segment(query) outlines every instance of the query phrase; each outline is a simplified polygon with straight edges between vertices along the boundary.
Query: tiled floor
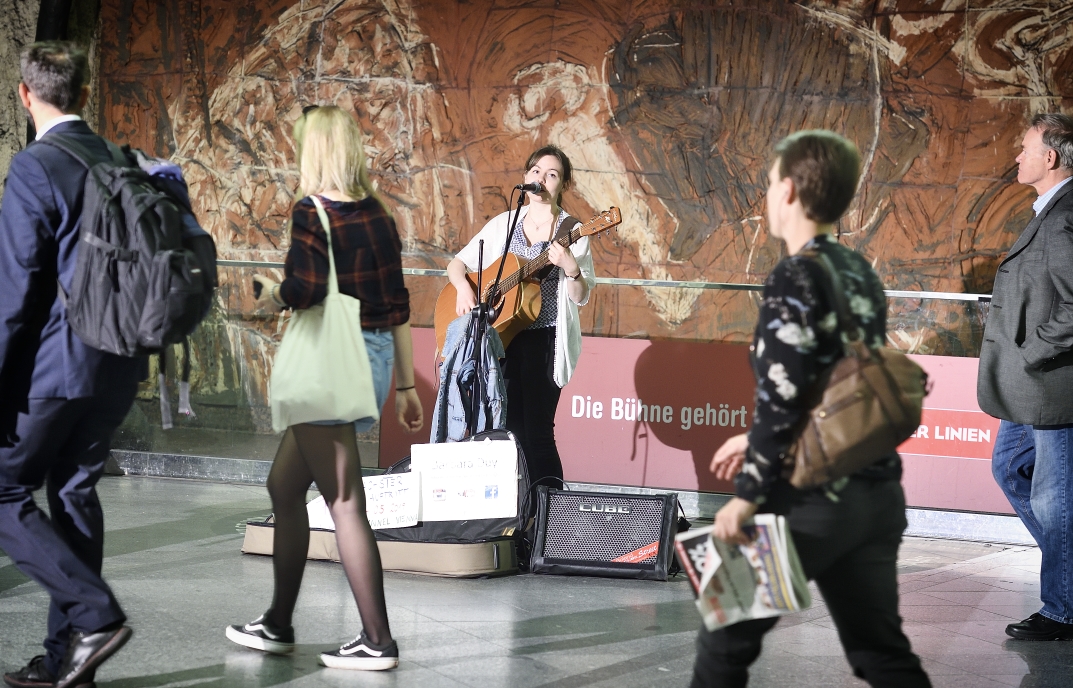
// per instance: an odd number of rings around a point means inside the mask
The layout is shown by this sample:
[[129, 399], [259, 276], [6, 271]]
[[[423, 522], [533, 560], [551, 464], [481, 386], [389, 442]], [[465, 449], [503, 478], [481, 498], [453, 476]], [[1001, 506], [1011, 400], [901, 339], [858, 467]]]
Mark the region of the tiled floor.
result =
[[[267, 606], [271, 585], [270, 559], [240, 554], [239, 523], [269, 511], [264, 488], [160, 479], [124, 477], [104, 479], [100, 490], [108, 522], [105, 572], [127, 610], [136, 635], [98, 674], [100, 688], [323, 686], [625, 687], [689, 685], [695, 632], [699, 623], [686, 582], [681, 579], [665, 583], [531, 576], [462, 581], [393, 574], [386, 575], [389, 613], [402, 653], [402, 667], [388, 674], [364, 674], [318, 668], [315, 654], [358, 633], [360, 622], [338, 564], [309, 563], [295, 624], [300, 646], [294, 658], [267, 657], [232, 645], [222, 637], [225, 624], [251, 620]], [[1006, 639], [1003, 626], [1037, 610], [1039, 554], [1036, 549], [951, 541], [908, 539], [902, 549], [902, 602], [907, 631], [937, 687], [1073, 686], [1073, 643], [1020, 643]], [[752, 686], [864, 686], [850, 675], [831, 622], [818, 598], [814, 609], [779, 622], [753, 672]], [[39, 652], [48, 598], [0, 556], [0, 669], [12, 670]]]

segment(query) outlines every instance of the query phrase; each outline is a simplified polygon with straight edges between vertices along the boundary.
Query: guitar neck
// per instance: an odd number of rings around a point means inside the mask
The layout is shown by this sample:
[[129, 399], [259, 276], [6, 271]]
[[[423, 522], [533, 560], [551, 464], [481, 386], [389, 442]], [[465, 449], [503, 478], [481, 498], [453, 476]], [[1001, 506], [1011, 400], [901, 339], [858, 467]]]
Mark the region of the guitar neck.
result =
[[[548, 265], [550, 244], [548, 249], [529, 261], [518, 270], [501, 280], [499, 291], [502, 294], [507, 292]], [[575, 229], [552, 242], [566, 248], [575, 243], [581, 236], [580, 231]]]

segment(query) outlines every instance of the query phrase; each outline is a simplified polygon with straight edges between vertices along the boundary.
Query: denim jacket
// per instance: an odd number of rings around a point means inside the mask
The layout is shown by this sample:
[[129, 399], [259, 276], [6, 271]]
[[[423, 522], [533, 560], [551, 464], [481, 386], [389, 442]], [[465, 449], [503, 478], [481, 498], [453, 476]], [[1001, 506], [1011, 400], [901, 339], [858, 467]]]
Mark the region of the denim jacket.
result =
[[[457, 318], [448, 326], [443, 349], [443, 360], [440, 364], [438, 393], [432, 418], [430, 443], [459, 441], [465, 438], [468, 427], [466, 405], [463, 400], [468, 398], [468, 390], [472, 383], [475, 369], [471, 356], [474, 345], [472, 322], [477, 313], [475, 309], [468, 315]], [[482, 364], [485, 371], [485, 402], [479, 410], [477, 432], [505, 428], [506, 416], [506, 392], [499, 361], [506, 355], [498, 332], [492, 327], [488, 327], [483, 338]]]

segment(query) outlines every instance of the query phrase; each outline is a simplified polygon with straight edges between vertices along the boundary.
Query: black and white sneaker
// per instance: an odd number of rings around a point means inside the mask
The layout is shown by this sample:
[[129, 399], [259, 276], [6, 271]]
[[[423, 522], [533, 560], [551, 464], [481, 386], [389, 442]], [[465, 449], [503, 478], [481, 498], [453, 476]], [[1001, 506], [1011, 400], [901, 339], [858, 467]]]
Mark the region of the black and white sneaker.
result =
[[275, 654], [287, 654], [293, 651], [295, 644], [293, 627], [277, 628], [271, 625], [266, 619], [266, 615], [262, 615], [255, 620], [244, 625], [231, 625], [226, 630], [226, 637], [239, 645]]
[[399, 662], [399, 654], [397, 645], [394, 640], [384, 646], [376, 646], [366, 637], [363, 631], [359, 637], [343, 646], [338, 650], [319, 654], [319, 660], [322, 665], [332, 668], [373, 671], [389, 670], [397, 667]]

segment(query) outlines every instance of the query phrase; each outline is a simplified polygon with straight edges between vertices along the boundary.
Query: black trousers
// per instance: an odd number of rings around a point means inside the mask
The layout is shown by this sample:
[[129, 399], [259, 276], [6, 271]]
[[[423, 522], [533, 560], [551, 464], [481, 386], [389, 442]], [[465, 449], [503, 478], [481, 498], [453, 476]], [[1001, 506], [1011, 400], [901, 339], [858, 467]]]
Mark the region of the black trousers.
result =
[[[554, 435], [554, 417], [562, 389], [554, 382], [554, 358], [555, 326], [523, 331], [513, 338], [506, 352], [506, 364], [503, 371], [507, 395], [507, 414], [506, 427], [518, 438], [527, 461], [530, 484], [542, 478], [563, 478], [563, 470]], [[546, 481], [542, 484], [556, 485], [556, 481]]]
[[[27, 413], [18, 414], [15, 445], [0, 448], [0, 546], [13, 561], [18, 569], [44, 587], [51, 597], [45, 646], [47, 667], [57, 673], [72, 631], [93, 632], [125, 621], [125, 616], [107, 583], [101, 578], [105, 522], [95, 486], [103, 472], [114, 430], [121, 424], [133, 402], [137, 386], [132, 384], [89, 399], [30, 399]], [[51, 517], [39, 509], [31, 493], [45, 484]]]
[[[896, 570], [897, 552], [906, 523], [904, 493], [898, 480], [869, 480], [854, 478], [840, 494], [841, 502], [834, 503], [816, 491], [798, 492], [783, 483], [772, 497], [769, 510], [787, 514], [792, 536], [806, 574], [817, 583], [838, 631], [839, 638], [855, 675], [877, 688], [928, 688], [931, 684], [900, 625]], [[709, 633], [703, 626], [698, 637], [692, 688], [737, 688], [747, 686], [749, 667], [760, 654], [764, 634], [777, 624], [777, 617], [738, 623]], [[808, 685], [807, 676], [801, 676], [800, 685]]]

